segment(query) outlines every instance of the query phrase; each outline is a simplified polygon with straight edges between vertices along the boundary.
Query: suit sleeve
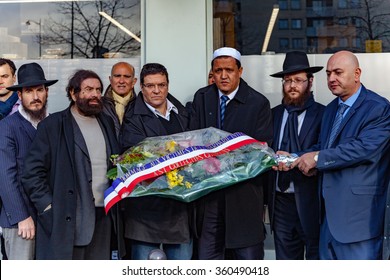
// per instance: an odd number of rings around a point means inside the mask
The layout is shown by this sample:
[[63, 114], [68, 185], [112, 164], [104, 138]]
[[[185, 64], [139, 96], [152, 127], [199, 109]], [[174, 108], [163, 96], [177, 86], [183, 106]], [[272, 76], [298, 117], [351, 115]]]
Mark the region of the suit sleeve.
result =
[[51, 161], [50, 148], [51, 144], [49, 140], [51, 136], [50, 131], [46, 125], [39, 125], [36, 136], [33, 141], [30, 150], [25, 159], [25, 165], [22, 176], [22, 183], [25, 190], [38, 212], [38, 214], [42, 213], [47, 206], [52, 203], [52, 192], [49, 186], [49, 176]]
[[1, 133], [0, 134], [0, 179], [1, 177], [0, 194], [1, 198], [6, 214], [9, 218], [9, 222], [13, 225], [29, 217], [30, 215], [27, 207], [25, 204], [22, 194], [23, 190], [18, 179], [20, 175], [18, 171], [18, 160], [17, 149], [17, 145], [14, 132], [11, 127], [3, 125], [0, 128]]
[[120, 144], [122, 151], [123, 152], [124, 152], [129, 148], [137, 144], [143, 140], [147, 137], [145, 130], [142, 125], [142, 121], [138, 121], [140, 120], [134, 118], [134, 115], [127, 115], [122, 125], [122, 128], [120, 136]]
[[258, 116], [256, 119], [256, 127], [255, 138], [260, 141], [265, 142], [271, 147], [272, 146], [273, 134], [273, 127], [272, 114], [269, 101], [268, 101], [265, 97], [261, 103], [260, 108], [256, 111], [258, 112]]
[[[342, 138], [339, 144], [334, 148], [323, 150], [320, 151], [320, 156], [316, 167], [320, 170], [328, 170], [345, 168], [375, 161], [379, 159], [384, 150], [386, 150], [389, 143], [390, 135], [390, 105], [387, 103], [381, 105], [375, 106], [362, 112], [356, 112], [356, 114], [364, 114], [360, 121], [355, 133]], [[349, 126], [348, 122], [345, 126]]]

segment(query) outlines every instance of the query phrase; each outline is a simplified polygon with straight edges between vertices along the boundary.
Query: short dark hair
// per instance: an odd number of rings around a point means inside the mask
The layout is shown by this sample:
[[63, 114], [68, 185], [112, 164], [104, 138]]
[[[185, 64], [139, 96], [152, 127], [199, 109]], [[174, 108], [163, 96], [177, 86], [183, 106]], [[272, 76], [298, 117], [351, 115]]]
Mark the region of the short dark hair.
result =
[[[223, 57], [230, 57], [232, 56], [219, 56], [215, 58], [211, 61], [211, 69], [213, 69], [213, 65], [216, 58], [217, 59]], [[234, 58], [236, 62], [236, 64], [239, 70], [241, 67], [241, 62], [235, 58], [233, 57], [231, 58]]]
[[103, 88], [103, 83], [101, 79], [98, 75], [98, 74], [91, 70], [86, 70], [82, 69], [80, 70], [76, 70], [72, 76], [69, 79], [68, 86], [67, 84], [66, 90], [68, 99], [73, 103], [74, 103], [71, 96], [71, 92], [73, 91], [73, 93], [77, 95], [81, 90], [81, 85], [84, 80], [91, 78], [98, 79], [101, 85], [102, 90]]
[[12, 75], [15, 75], [17, 69], [13, 61], [9, 59], [4, 58], [0, 58], [0, 66], [5, 65], [6, 65], [6, 64], [10, 66]]
[[144, 83], [144, 77], [148, 75], [159, 74], [165, 75], [168, 83], [169, 83], [169, 79], [167, 69], [162, 64], [156, 63], [146, 63], [142, 68], [140, 75], [140, 82], [142, 86]]

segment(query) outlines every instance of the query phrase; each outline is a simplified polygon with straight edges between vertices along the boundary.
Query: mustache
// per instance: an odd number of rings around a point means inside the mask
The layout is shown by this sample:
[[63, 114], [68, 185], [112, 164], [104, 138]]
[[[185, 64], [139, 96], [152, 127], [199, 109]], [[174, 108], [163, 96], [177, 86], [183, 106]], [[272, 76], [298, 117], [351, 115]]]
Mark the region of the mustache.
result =
[[35, 100], [34, 99], [31, 103], [30, 101], [30, 105], [38, 104], [42, 104], [43, 102], [39, 99]]

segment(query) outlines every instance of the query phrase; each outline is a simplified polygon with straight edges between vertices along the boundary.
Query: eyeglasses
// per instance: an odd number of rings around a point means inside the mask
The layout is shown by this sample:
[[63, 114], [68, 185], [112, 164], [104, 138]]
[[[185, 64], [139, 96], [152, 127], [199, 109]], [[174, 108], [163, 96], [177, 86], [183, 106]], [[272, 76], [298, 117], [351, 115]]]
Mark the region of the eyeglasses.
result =
[[81, 92], [88, 94], [93, 94], [91, 93], [95, 92], [100, 95], [101, 95], [102, 91], [102, 89], [100, 88], [87, 87], [81, 90]]
[[168, 84], [166, 83], [162, 83], [158, 84], [143, 84], [143, 88], [144, 86], [147, 90], [151, 91], [155, 89], [156, 87], [157, 86], [159, 90], [163, 90], [168, 87]]
[[298, 79], [293, 80], [295, 79], [284, 79], [282, 80], [282, 84], [286, 86], [291, 86], [293, 82], [294, 83], [297, 85], [301, 85], [305, 82], [309, 80], [307, 79], [305, 80], [297, 78]]

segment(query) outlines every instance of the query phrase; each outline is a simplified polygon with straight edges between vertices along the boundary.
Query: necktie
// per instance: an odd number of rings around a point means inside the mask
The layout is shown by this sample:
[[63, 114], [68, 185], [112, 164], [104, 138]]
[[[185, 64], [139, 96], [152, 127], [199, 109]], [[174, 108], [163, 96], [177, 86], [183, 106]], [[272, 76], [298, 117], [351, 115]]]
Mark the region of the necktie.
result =
[[224, 119], [225, 112], [226, 108], [227, 102], [229, 99], [229, 97], [225, 95], [223, 95], [221, 96], [220, 111], [220, 128], [223, 129]]
[[339, 104], [338, 110], [334, 121], [330, 135], [328, 144], [328, 148], [331, 147], [335, 139], [339, 129], [341, 123], [343, 119], [343, 115], [345, 111], [349, 106], [345, 104], [341, 103], [342, 104]]

